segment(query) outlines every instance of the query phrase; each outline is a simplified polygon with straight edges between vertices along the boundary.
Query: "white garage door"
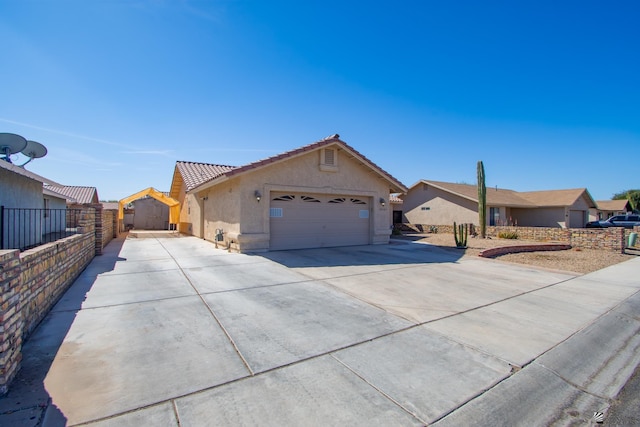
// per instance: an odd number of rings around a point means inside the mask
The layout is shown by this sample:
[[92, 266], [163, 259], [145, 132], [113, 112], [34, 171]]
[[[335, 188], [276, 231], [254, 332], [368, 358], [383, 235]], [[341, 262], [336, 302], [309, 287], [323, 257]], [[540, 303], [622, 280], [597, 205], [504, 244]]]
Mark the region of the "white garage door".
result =
[[360, 196], [344, 196], [312, 194], [282, 193], [271, 193], [270, 211], [270, 250], [276, 250], [361, 245], [370, 244], [370, 203], [368, 197]]

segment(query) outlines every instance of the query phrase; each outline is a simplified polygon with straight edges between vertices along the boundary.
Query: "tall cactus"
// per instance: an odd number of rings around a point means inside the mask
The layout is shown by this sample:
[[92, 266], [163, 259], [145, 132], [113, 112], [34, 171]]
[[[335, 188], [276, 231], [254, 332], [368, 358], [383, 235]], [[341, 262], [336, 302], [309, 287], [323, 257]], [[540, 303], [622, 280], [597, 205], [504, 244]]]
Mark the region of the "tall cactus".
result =
[[485, 173], [483, 163], [482, 161], [478, 161], [477, 166], [477, 175], [478, 197], [478, 211], [479, 215], [480, 237], [485, 239], [486, 235], [486, 196]]

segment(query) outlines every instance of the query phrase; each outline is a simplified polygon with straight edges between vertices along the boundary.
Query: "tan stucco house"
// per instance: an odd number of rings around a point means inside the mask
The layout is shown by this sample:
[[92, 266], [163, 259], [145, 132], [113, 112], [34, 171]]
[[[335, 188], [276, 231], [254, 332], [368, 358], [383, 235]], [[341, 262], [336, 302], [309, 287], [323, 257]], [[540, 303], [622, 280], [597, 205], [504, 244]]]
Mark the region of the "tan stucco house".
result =
[[179, 231], [223, 244], [243, 252], [388, 243], [391, 223], [390, 194], [408, 191], [403, 184], [340, 139], [338, 135], [333, 135], [318, 142], [240, 167], [183, 161], [176, 162], [169, 196], [181, 202]]
[[[589, 209], [597, 206], [586, 188], [579, 189], [521, 192], [498, 188], [487, 188], [487, 225], [508, 225], [574, 228], [583, 228], [588, 220]], [[403, 222], [414, 224], [443, 225], [452, 224], [453, 222], [478, 224], [478, 197], [476, 185], [420, 180], [412, 186], [406, 194], [402, 195]]]

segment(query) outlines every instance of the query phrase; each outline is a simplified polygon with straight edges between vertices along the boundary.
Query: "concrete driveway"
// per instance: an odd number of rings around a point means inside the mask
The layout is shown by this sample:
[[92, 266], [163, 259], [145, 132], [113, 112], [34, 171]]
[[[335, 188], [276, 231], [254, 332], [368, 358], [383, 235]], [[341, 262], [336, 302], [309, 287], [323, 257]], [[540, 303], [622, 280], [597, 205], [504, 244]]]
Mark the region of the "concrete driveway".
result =
[[[584, 423], [608, 407], [640, 361], [640, 258], [583, 277], [477, 258], [468, 258], [424, 244], [399, 242], [388, 245], [277, 252], [254, 255], [228, 253], [201, 239], [170, 234], [150, 234], [145, 237], [114, 241], [90, 264], [25, 345], [21, 376], [0, 404], [1, 420], [30, 425], [74, 425], [86, 423], [93, 426], [324, 425], [538, 425]], [[23, 411], [5, 412], [18, 398]]]

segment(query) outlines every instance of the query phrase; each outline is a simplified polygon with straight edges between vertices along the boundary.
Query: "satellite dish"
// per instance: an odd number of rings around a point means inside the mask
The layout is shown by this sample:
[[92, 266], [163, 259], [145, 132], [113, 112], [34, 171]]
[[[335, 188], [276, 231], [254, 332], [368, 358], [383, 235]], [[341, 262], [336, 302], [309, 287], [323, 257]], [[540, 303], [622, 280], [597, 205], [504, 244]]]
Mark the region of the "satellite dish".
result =
[[21, 152], [27, 145], [27, 140], [22, 136], [10, 133], [0, 133], [0, 154], [5, 156], [1, 159], [11, 163], [10, 155]]
[[25, 148], [20, 152], [26, 156], [30, 159], [19, 167], [24, 167], [28, 163], [34, 159], [43, 157], [47, 154], [47, 150], [45, 146], [35, 141], [27, 140], [27, 144]]

